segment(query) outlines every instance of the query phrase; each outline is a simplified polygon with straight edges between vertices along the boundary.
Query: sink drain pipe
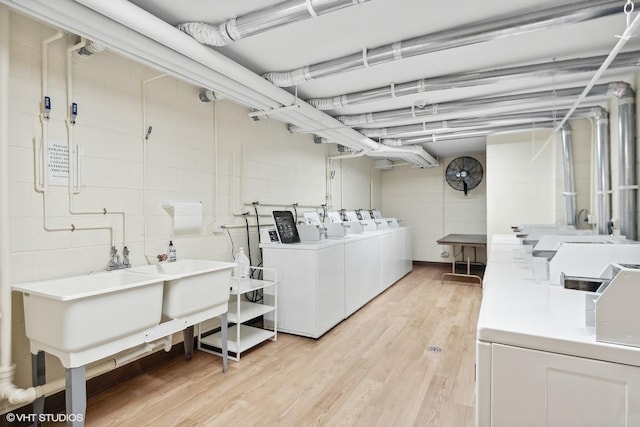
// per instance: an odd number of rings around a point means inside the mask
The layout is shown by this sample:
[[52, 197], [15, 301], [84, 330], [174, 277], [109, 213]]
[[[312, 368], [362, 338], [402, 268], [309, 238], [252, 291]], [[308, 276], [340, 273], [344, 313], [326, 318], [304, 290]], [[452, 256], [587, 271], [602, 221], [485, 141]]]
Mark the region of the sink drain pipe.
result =
[[10, 49], [10, 13], [7, 5], [0, 5], [0, 169], [1, 173], [0, 180], [0, 400], [6, 399], [12, 404], [23, 404], [32, 402], [37, 396], [34, 388], [23, 389], [19, 388], [14, 384], [15, 366], [11, 361], [12, 339], [12, 309], [10, 263], [9, 226], [9, 157], [10, 153], [9, 146], [9, 71]]
[[7, 399], [11, 404], [29, 403], [36, 398], [35, 390], [31, 388], [25, 390], [17, 387], [13, 382], [15, 371], [15, 365], [11, 361], [12, 337], [12, 312], [10, 262], [10, 249], [8, 232], [9, 228], [9, 157], [10, 153], [9, 146], [9, 70], [10, 48], [10, 13], [7, 5], [0, 5], [0, 169], [2, 176], [0, 176], [0, 341], [0, 399]]

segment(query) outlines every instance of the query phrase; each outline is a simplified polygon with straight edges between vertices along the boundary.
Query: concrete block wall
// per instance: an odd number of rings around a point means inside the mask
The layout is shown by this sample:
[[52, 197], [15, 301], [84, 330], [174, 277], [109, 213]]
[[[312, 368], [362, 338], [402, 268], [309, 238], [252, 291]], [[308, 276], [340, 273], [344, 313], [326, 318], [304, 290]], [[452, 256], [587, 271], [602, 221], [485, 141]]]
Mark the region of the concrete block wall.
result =
[[[445, 182], [445, 169], [455, 157], [439, 159], [439, 166], [424, 169], [402, 166], [381, 172], [381, 188], [382, 210], [385, 216], [400, 218], [402, 224], [412, 228], [414, 260], [434, 262], [451, 262], [451, 247], [437, 245], [436, 240], [450, 233], [461, 233], [482, 234], [486, 233], [486, 214], [487, 210], [486, 189], [486, 175], [482, 182], [465, 197], [464, 193], [453, 189]], [[483, 153], [469, 154], [482, 164], [486, 174], [485, 157]], [[483, 261], [485, 254], [479, 250], [478, 259]], [[442, 256], [443, 251], [448, 252], [448, 256]]]
[[[487, 142], [487, 232], [489, 241], [492, 234], [511, 233], [511, 226], [529, 223], [566, 223], [563, 168], [561, 139], [559, 134], [545, 146], [552, 130], [539, 129], [530, 131], [489, 136]], [[577, 196], [577, 213], [583, 209], [593, 212], [591, 193], [591, 125], [588, 119], [570, 120], [573, 148], [575, 185]], [[584, 211], [580, 218], [580, 228], [588, 228], [592, 226], [583, 222], [586, 217]], [[532, 160], [537, 153], [537, 158]]]
[[[104, 209], [115, 214], [70, 214], [69, 193], [67, 186], [49, 186], [44, 196], [35, 189], [35, 146], [41, 141], [42, 131], [39, 117], [41, 101], [41, 41], [57, 31], [13, 12], [11, 16], [10, 112], [11, 200], [9, 233], [11, 252], [11, 282], [17, 283], [103, 271], [108, 264], [111, 235], [108, 229], [85, 231], [86, 227], [113, 227], [113, 240], [121, 254], [125, 231], [132, 264], [139, 265], [154, 261], [157, 254], [165, 253], [169, 240], [174, 240], [179, 258], [233, 259], [231, 239], [235, 250], [246, 245], [245, 220], [238, 213], [251, 210], [250, 225], [255, 225], [256, 219], [250, 201], [260, 201], [261, 224], [269, 222], [270, 204], [319, 206], [326, 201], [326, 159], [332, 146], [314, 144], [311, 135], [289, 134], [286, 124], [271, 120], [251, 121], [247, 109], [228, 101], [204, 103], [198, 99], [199, 89], [169, 76], [159, 78], [159, 72], [108, 52], [83, 58], [73, 53], [73, 101], [78, 104], [79, 112], [72, 136], [74, 142], [80, 144], [80, 193], [71, 197], [73, 212], [100, 212]], [[51, 97], [53, 109], [47, 125], [49, 140], [67, 145], [65, 51], [77, 38], [66, 35], [50, 45], [47, 96]], [[21, 294], [13, 292], [13, 359], [18, 365], [16, 381], [19, 386], [29, 386], [31, 381], [28, 341], [25, 336]], [[363, 158], [350, 160], [344, 167], [353, 178], [340, 184], [346, 198], [358, 196], [352, 203], [359, 207], [370, 194], [370, 171], [374, 160]], [[204, 223], [201, 229], [187, 232], [174, 232], [171, 211], [164, 208], [163, 202], [172, 201], [203, 201]], [[62, 374], [56, 358], [49, 358], [47, 372], [50, 380]], [[254, 264], [258, 264], [256, 228], [251, 227]], [[148, 141], [144, 139], [147, 126], [153, 126]], [[45, 231], [46, 227], [65, 229], [60, 231]], [[145, 143], [147, 162], [142, 160]], [[230, 226], [228, 235], [221, 225]], [[147, 246], [145, 254], [145, 222]], [[70, 231], [72, 223], [78, 230]]]

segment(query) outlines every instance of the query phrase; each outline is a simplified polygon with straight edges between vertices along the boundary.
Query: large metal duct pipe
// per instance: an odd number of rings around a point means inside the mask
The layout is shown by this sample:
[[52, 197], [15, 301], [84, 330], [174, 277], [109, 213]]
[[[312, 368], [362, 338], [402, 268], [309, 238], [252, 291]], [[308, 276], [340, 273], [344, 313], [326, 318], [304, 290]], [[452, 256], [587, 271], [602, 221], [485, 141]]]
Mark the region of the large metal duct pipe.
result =
[[550, 121], [534, 123], [529, 123], [507, 124], [501, 125], [479, 126], [475, 128], [466, 129], [447, 133], [428, 135], [402, 139], [385, 139], [381, 140], [382, 144], [396, 147], [420, 144], [427, 144], [435, 142], [456, 140], [481, 137], [497, 133], [509, 133], [518, 132], [535, 129], [539, 129], [554, 128], [554, 123]]
[[587, 0], [540, 10], [538, 8], [519, 11], [510, 15], [458, 26], [455, 30], [446, 30], [378, 47], [331, 60], [284, 72], [269, 72], [263, 76], [277, 86], [285, 87], [297, 85], [313, 79], [372, 66], [392, 61], [433, 52], [474, 44], [550, 28], [556, 26], [585, 21], [623, 12], [623, 8], [619, 1], [607, 0]]
[[[435, 122], [383, 128], [370, 128], [358, 129], [362, 134], [371, 138], [383, 138], [387, 137], [404, 138], [422, 135], [429, 135], [450, 132], [458, 128], [497, 126], [512, 124], [524, 123], [529, 124], [537, 122], [544, 122], [553, 121], [555, 117], [565, 115], [568, 109], [551, 111], [547, 110], [541, 111], [529, 111], [516, 113], [458, 119], [446, 120]], [[586, 107], [581, 109], [576, 110], [578, 114], [585, 114], [592, 109]]]
[[611, 208], [611, 178], [610, 161], [609, 118], [607, 112], [601, 108], [594, 117], [595, 135], [596, 179], [596, 208], [598, 223], [598, 233], [602, 235], [609, 234], [608, 225], [612, 215]]
[[[539, 111], [500, 115], [469, 120], [453, 120], [446, 123], [461, 124], [461, 130], [456, 130], [451, 127], [436, 129], [440, 132], [428, 132], [413, 136], [381, 139], [383, 145], [400, 146], [423, 144], [438, 141], [484, 136], [492, 133], [546, 128], [554, 125], [556, 116], [566, 112], [566, 110], [559, 111]], [[574, 110], [572, 118], [591, 118], [602, 114], [602, 107], [584, 107]]]
[[618, 190], [619, 198], [619, 203], [620, 233], [633, 241], [637, 239], [637, 194], [638, 188], [636, 178], [636, 130], [635, 93], [631, 87], [627, 85], [627, 90], [623, 95], [619, 97], [618, 106], [618, 152], [619, 184]]
[[[490, 107], [507, 107], [526, 106], [528, 110], [533, 102], [553, 102], [557, 105], [564, 101], [570, 103], [583, 91], [584, 87], [576, 87], [572, 88], [560, 89], [554, 91], [550, 90], [493, 97], [469, 99], [455, 101], [437, 104], [433, 104], [361, 114], [336, 116], [335, 118], [346, 125], [354, 127], [381, 124], [387, 124], [397, 121], [405, 121], [410, 120], [418, 122], [439, 120], [439, 115], [454, 113], [459, 117], [463, 113], [471, 115], [485, 111]], [[626, 90], [627, 84], [623, 82], [612, 82], [612, 83], [597, 85], [593, 87], [589, 94], [589, 98], [616, 96], [620, 97]]]
[[[525, 78], [538, 78], [595, 71], [600, 67], [607, 57], [607, 55], [593, 57], [573, 59], [477, 72], [470, 72], [422, 79], [406, 83], [396, 84], [348, 94], [338, 95], [333, 97], [309, 99], [308, 103], [320, 110], [328, 110], [370, 102], [383, 100], [430, 91], [493, 84]], [[631, 68], [640, 67], [640, 50], [617, 55], [610, 65], [608, 69]]]
[[241, 39], [267, 31], [271, 29], [328, 13], [354, 5], [363, 3], [370, 0], [291, 0], [275, 5], [266, 7], [235, 18], [230, 19], [220, 24], [215, 25], [199, 22], [190, 22], [179, 24], [177, 28], [188, 34], [201, 43], [213, 46], [224, 46]]

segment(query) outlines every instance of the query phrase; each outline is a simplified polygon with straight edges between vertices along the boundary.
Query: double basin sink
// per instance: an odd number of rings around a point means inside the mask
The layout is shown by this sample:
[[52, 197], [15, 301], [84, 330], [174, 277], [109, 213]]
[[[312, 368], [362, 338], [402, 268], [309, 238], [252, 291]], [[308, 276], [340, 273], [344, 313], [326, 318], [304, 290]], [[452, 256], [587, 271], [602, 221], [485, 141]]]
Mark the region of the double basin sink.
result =
[[189, 259], [106, 272], [13, 285], [13, 289], [23, 293], [26, 335], [39, 349], [48, 349], [63, 353], [80, 352], [134, 335], [154, 327], [169, 319], [179, 319], [228, 302], [230, 277], [234, 263]]

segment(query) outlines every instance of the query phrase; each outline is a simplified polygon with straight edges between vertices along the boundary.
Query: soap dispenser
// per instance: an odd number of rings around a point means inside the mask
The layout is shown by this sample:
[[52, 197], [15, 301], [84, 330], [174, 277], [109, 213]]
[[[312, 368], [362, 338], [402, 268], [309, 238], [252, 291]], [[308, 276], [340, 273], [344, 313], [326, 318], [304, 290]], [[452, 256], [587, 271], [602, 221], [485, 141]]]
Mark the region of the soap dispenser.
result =
[[170, 241], [168, 249], [168, 261], [171, 262], [175, 262], [177, 259], [177, 254], [175, 246], [172, 241]]

